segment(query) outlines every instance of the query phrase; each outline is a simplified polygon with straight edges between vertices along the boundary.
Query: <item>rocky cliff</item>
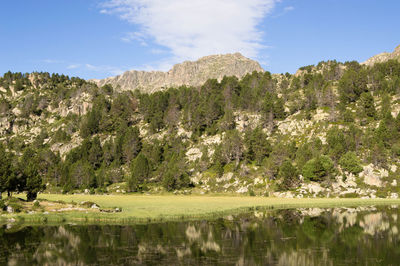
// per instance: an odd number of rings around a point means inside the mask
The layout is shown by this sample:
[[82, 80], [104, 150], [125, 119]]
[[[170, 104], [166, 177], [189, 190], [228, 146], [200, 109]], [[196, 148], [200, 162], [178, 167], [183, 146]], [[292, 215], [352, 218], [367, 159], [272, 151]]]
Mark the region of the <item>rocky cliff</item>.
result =
[[118, 88], [123, 91], [139, 89], [143, 92], [153, 92], [171, 87], [177, 87], [182, 85], [195, 86], [201, 86], [207, 79], [214, 78], [220, 80], [225, 76], [235, 76], [239, 78], [254, 71], [261, 72], [265, 71], [261, 67], [258, 62], [252, 60], [245, 57], [239, 53], [234, 54], [214, 55], [203, 57], [196, 61], [186, 61], [180, 64], [174, 65], [172, 69], [166, 72], [158, 71], [150, 71], [152, 72], [131, 70], [126, 72], [121, 75], [100, 80], [93, 80], [97, 85], [102, 86], [106, 84], [111, 84], [114, 88]]
[[388, 52], [381, 53], [370, 58], [364, 62], [360, 63], [369, 66], [371, 66], [375, 64], [376, 63], [380, 63], [385, 62], [391, 59], [395, 59], [400, 60], [400, 45], [395, 48], [395, 49], [392, 53], [388, 53]]

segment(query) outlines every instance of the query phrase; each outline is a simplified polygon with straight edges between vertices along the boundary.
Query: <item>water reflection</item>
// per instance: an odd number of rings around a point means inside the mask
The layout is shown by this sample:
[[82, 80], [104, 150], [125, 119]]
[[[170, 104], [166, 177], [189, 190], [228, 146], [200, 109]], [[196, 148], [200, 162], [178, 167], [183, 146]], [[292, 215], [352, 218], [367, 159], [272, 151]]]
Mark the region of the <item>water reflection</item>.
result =
[[130, 264], [149, 265], [169, 264], [178, 265], [334, 265], [342, 264], [355, 265], [397, 264], [400, 260], [400, 249], [398, 209], [395, 205], [391, 207], [369, 207], [324, 209], [314, 208], [268, 212], [257, 211], [253, 213], [227, 217], [211, 221], [183, 222], [175, 222], [156, 224], [125, 226], [91, 226], [69, 225], [19, 228], [15, 226], [4, 225], [0, 229], [0, 264], [17, 265], [33, 264], [48, 265], [101, 265], [105, 264], [122, 265]]

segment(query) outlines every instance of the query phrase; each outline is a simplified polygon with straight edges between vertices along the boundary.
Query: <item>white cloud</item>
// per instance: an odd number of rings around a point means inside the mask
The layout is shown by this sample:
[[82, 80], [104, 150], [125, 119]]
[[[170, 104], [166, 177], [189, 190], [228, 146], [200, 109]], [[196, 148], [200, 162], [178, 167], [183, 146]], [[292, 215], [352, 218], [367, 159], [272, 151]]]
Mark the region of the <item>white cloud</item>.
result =
[[260, 50], [266, 48], [262, 39], [262, 32], [257, 28], [263, 18], [271, 12], [278, 0], [160, 0], [108, 0], [101, 5], [101, 13], [116, 14], [122, 19], [139, 26], [140, 30], [128, 36], [125, 41], [135, 40], [141, 42], [152, 41], [158, 45], [166, 47], [172, 53], [173, 61], [192, 60], [211, 54], [240, 52], [249, 57], [257, 58]]
[[284, 7], [282, 11], [279, 13], [273, 16], [273, 18], [276, 18], [286, 15], [287, 13], [292, 11], [295, 10], [295, 7], [291, 6], [287, 6], [285, 7]]
[[126, 33], [121, 39], [122, 41], [127, 42], [129, 43], [133, 41], [137, 41], [143, 46], [147, 46], [146, 40], [146, 36], [143, 33], [139, 32], [128, 32], [130, 33]]
[[71, 64], [67, 66], [67, 69], [75, 69], [80, 67], [82, 65], [78, 64]]
[[124, 71], [123, 69], [116, 67], [111, 66], [103, 65], [96, 66], [91, 64], [85, 64], [84, 67], [87, 70], [95, 72], [110, 74], [115, 75], [119, 75], [123, 73]]
[[286, 12], [291, 11], [295, 9], [293, 6], [288, 6], [284, 8], [285, 13]]

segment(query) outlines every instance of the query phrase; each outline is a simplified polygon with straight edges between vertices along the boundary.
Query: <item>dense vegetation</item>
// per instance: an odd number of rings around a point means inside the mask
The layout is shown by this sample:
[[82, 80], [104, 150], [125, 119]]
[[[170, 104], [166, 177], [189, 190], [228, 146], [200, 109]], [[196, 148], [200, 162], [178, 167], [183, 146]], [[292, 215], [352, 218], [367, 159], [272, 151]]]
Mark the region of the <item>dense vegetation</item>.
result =
[[[186, 87], [172, 88], [151, 94], [134, 91], [120, 92], [107, 85], [99, 88], [92, 83], [62, 75], [43, 73], [22, 74], [7, 72], [0, 80], [0, 115], [2, 123], [0, 154], [0, 191], [28, 191], [28, 199], [34, 199], [39, 191], [45, 188], [44, 184], [62, 187], [64, 192], [80, 189], [102, 192], [111, 184], [127, 181], [129, 191], [145, 191], [151, 187], [161, 185], [169, 191], [196, 186], [191, 177], [197, 173], [218, 179], [228, 172], [233, 172], [244, 178], [262, 176], [275, 181], [276, 189], [286, 190], [297, 186], [301, 182], [300, 175], [306, 180], [328, 183], [340, 172], [358, 174], [362, 169], [361, 165], [371, 163], [386, 169], [400, 156], [400, 116], [392, 114], [392, 105], [397, 104], [397, 96], [400, 91], [400, 63], [392, 60], [372, 67], [363, 66], [355, 62], [339, 63], [335, 61], [322, 62], [317, 65], [301, 68], [298, 74], [272, 75], [268, 72], [247, 74], [241, 81], [234, 77], [225, 77], [221, 81], [209, 80], [199, 88]], [[313, 121], [317, 109], [329, 114], [322, 127], [314, 130], [325, 134], [323, 142], [319, 136], [293, 136], [282, 132], [279, 128], [281, 122], [291, 120]], [[200, 156], [188, 161], [188, 150], [194, 147], [200, 150]], [[219, 136], [221, 140], [210, 144], [204, 141], [213, 136]], [[71, 148], [61, 153], [58, 147], [69, 144]], [[23, 134], [27, 131], [36, 134]]]

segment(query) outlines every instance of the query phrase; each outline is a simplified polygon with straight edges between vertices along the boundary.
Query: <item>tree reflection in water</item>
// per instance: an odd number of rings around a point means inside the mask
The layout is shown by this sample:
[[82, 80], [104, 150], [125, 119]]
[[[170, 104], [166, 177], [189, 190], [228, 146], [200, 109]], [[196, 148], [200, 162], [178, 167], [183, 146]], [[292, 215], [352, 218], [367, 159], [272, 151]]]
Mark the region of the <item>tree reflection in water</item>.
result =
[[317, 208], [271, 211], [249, 213], [236, 216], [230, 216], [210, 221], [184, 222], [172, 222], [156, 224], [122, 226], [92, 225], [71, 225], [24, 227], [20, 228], [4, 224], [0, 229], [0, 264], [16, 265], [27, 264], [53, 265], [122, 264], [198, 264], [276, 265], [314, 265], [361, 264], [397, 264], [400, 259], [398, 210], [396, 206], [391, 207], [370, 207], [321, 209]]

